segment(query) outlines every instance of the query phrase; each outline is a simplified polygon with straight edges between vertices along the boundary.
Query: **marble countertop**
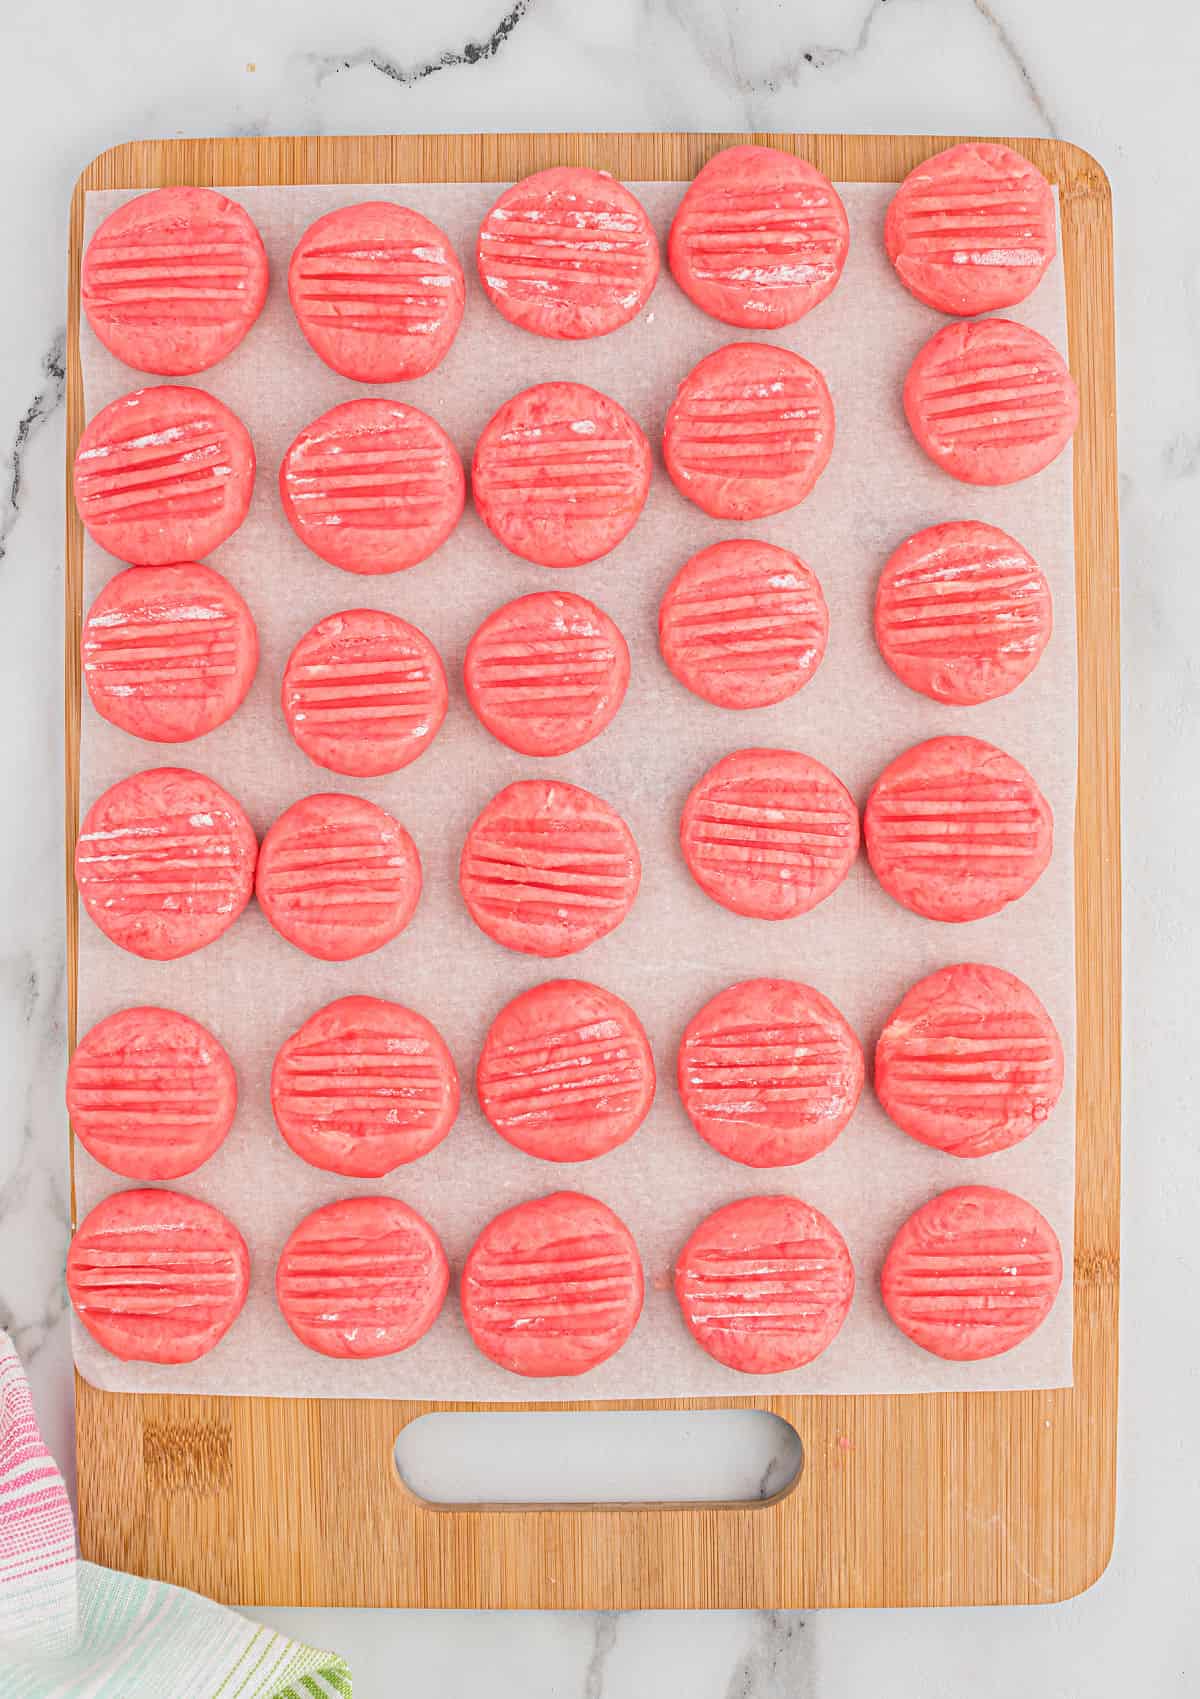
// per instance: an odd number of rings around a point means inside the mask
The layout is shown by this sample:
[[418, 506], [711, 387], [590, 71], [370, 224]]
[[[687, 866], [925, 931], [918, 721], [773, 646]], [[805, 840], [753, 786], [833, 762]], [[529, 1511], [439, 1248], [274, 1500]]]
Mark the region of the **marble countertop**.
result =
[[[802, 1615], [776, 1613], [457, 1615], [278, 1610], [255, 1614], [349, 1657], [361, 1699], [402, 1694], [641, 1699], [678, 1692], [696, 1699], [841, 1699], [875, 1690], [893, 1699], [1114, 1699], [1132, 1689], [1165, 1699], [1195, 1692], [1200, 1673], [1193, 1584], [1200, 1497], [1191, 1442], [1200, 1419], [1194, 1295], [1200, 1278], [1200, 1146], [1190, 1114], [1200, 1063], [1193, 1032], [1200, 980], [1193, 930], [1200, 903], [1186, 865], [1200, 820], [1200, 686], [1193, 649], [1200, 610], [1195, 554], [1200, 495], [1200, 242], [1195, 212], [1193, 73], [1200, 60], [1200, 17], [1186, 0], [827, 0], [447, 0], [436, 6], [346, 0], [331, 8], [233, 0], [169, 9], [158, 0], [62, 0], [8, 11], [0, 27], [0, 206], [8, 251], [0, 286], [0, 571], [6, 650], [0, 670], [0, 779], [10, 803], [0, 860], [0, 1314], [26, 1357], [47, 1439], [68, 1471], [72, 1453], [69, 1353], [62, 1282], [67, 1213], [61, 1097], [64, 1065], [61, 652], [64, 269], [68, 196], [80, 167], [114, 141], [160, 135], [504, 129], [786, 129], [1058, 134], [1092, 151], [1112, 177], [1116, 211], [1123, 551], [1126, 874], [1126, 1107], [1120, 1501], [1115, 1556], [1104, 1578], [1083, 1598], [1051, 1609]], [[770, 1455], [744, 1460], [752, 1482], [772, 1467]]]

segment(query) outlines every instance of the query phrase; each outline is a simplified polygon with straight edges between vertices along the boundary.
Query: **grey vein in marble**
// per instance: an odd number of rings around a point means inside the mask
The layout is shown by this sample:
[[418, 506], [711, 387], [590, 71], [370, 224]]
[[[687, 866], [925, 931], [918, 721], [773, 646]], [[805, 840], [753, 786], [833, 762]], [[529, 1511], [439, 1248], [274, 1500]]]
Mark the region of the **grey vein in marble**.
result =
[[1017, 72], [1039, 117], [1051, 137], [1059, 137], [1059, 131], [1053, 118], [1024, 58], [1018, 49], [1004, 22], [999, 18], [989, 0], [972, 0], [975, 9], [989, 26]]
[[58, 332], [42, 360], [44, 381], [18, 422], [7, 461], [9, 480], [0, 509], [0, 562], [7, 556], [9, 537], [19, 517], [22, 489], [24, 456], [29, 442], [63, 403], [65, 395], [65, 345], [66, 333], [64, 328]]
[[778, 1458], [774, 1453], [768, 1460], [758, 1483], [757, 1496], [764, 1500], [769, 1496], [771, 1489], [770, 1484], [772, 1476], [778, 1466]]
[[47, 1294], [42, 1311], [18, 1323], [11, 1321], [5, 1322], [4, 1307], [0, 1304], [0, 1323], [9, 1333], [27, 1371], [68, 1311], [68, 1303], [65, 1282], [59, 1280]]
[[314, 68], [315, 81], [318, 86], [330, 78], [348, 70], [368, 67], [403, 87], [408, 87], [444, 70], [473, 65], [494, 58], [533, 5], [533, 0], [517, 0], [483, 41], [469, 40], [461, 48], [449, 49], [435, 57], [408, 67], [375, 47], [365, 47], [347, 55], [307, 54], [307, 60]]
[[581, 1699], [603, 1699], [606, 1664], [616, 1644], [619, 1622], [621, 1613], [613, 1611], [595, 1612], [593, 1642], [585, 1672]]
[[[65, 965], [58, 961], [50, 973], [40, 972], [32, 952], [0, 961], [0, 983], [8, 987], [9, 1013], [18, 1017], [25, 1042], [20, 1055], [24, 1079], [19, 1112], [19, 1131], [9, 1171], [0, 1186], [0, 1222], [12, 1219], [22, 1212], [32, 1215], [36, 1207], [35, 1191], [43, 1197], [63, 1245], [67, 1237], [68, 1213], [60, 1166], [48, 1168], [42, 1159], [38, 1131], [42, 1116], [41, 1090], [60, 1080], [63, 1036], [60, 1012], [64, 991]], [[40, 1307], [31, 1313], [26, 1303], [10, 1299], [7, 1289], [0, 1293], [0, 1325], [9, 1331], [27, 1365], [33, 1361], [66, 1310], [65, 1285], [60, 1275], [43, 1290]], [[18, 1273], [18, 1266], [0, 1261], [0, 1276]], [[59, 1263], [59, 1246], [55, 1244], [50, 1262]], [[20, 1266], [26, 1269], [30, 1260], [27, 1250]], [[39, 1244], [39, 1254], [48, 1247]]]
[[1200, 434], [1180, 432], [1165, 445], [1162, 454], [1163, 471], [1172, 479], [1193, 478], [1200, 469]]
[[[0, 959], [0, 982], [12, 988], [9, 994], [24, 1031], [28, 1031], [32, 1026], [39, 1007], [39, 975], [33, 952], [23, 952], [20, 956]], [[0, 1184], [0, 1216], [17, 1204], [29, 1179], [26, 1163], [34, 1138], [31, 1108], [27, 1092], [20, 1132], [20, 1142], [11, 1172]]]
[[865, 14], [857, 36], [849, 47], [815, 45], [801, 51], [801, 60], [815, 71], [821, 71], [830, 66], [852, 59], [866, 51], [877, 16], [888, 0], [873, 0]]
[[[726, 80], [745, 100], [747, 123], [753, 123], [753, 99], [800, 87], [808, 76], [841, 68], [868, 55], [875, 26], [885, 6], [901, 11], [899, 0], [870, 0], [856, 31], [844, 45], [821, 40], [807, 40], [796, 46], [782, 44], [778, 58], [756, 73], [745, 72], [740, 61], [739, 8], [727, 2], [720, 7], [724, 28], [711, 23], [707, 30], [697, 0], [666, 0], [665, 12], [690, 41], [709, 71]], [[966, 0], [970, 8], [978, 15], [1011, 65], [1037, 118], [1051, 136], [1059, 136], [1059, 129], [1027, 61], [1008, 26], [989, 0]], [[793, 19], [799, 15], [798, 8], [789, 14]]]
[[812, 1645], [805, 1634], [806, 1620], [794, 1612], [764, 1611], [754, 1613], [751, 1643], [731, 1674], [723, 1699], [818, 1699], [817, 1674]]
[[870, 0], [856, 34], [847, 46], [817, 43], [809, 43], [787, 52], [784, 58], [761, 74], [753, 75], [740, 70], [738, 59], [739, 39], [736, 18], [729, 18], [724, 33], [724, 54], [718, 53], [712, 35], [704, 38], [699, 27], [693, 0], [667, 0], [667, 14], [692, 41], [706, 67], [720, 75], [727, 75], [739, 93], [748, 97], [760, 94], [776, 95], [781, 88], [795, 86], [799, 79], [809, 71], [817, 72], [856, 57], [867, 49], [876, 17], [888, 0]]

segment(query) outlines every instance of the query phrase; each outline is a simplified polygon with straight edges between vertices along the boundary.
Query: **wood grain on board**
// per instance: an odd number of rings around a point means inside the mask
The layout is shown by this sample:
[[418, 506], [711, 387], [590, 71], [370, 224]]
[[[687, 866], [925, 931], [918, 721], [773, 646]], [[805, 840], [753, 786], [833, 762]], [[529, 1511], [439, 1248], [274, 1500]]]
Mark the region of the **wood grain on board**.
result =
[[[793, 1488], [773, 1501], [756, 1505], [431, 1507], [407, 1492], [392, 1464], [396, 1433], [419, 1414], [478, 1405], [109, 1394], [76, 1379], [80, 1541], [88, 1559], [181, 1584], [230, 1603], [487, 1608], [796, 1608], [1049, 1602], [1083, 1591], [1105, 1569], [1111, 1546], [1115, 1498], [1120, 1090], [1119, 651], [1114, 327], [1109, 183], [1091, 156], [1061, 141], [1001, 137], [1030, 158], [1059, 189], [1071, 365], [1083, 403], [1074, 456], [1080, 762], [1076, 816], [1077, 1110], [1073, 1388], [1019, 1393], [667, 1400], [635, 1408], [763, 1407], [793, 1423], [804, 1445], [804, 1468]], [[551, 164], [589, 164], [630, 180], [690, 178], [719, 147], [750, 140], [801, 152], [835, 181], [895, 181], [954, 137], [694, 134], [260, 138], [131, 142], [102, 154], [80, 177], [71, 207], [67, 395], [68, 462], [65, 637], [67, 917], [70, 1043], [75, 1044], [78, 911], [71, 871], [78, 820], [83, 537], [70, 494], [70, 465], [84, 421], [78, 333], [84, 194], [89, 189], [203, 185], [511, 180]], [[630, 1407], [584, 1404], [504, 1409]]]

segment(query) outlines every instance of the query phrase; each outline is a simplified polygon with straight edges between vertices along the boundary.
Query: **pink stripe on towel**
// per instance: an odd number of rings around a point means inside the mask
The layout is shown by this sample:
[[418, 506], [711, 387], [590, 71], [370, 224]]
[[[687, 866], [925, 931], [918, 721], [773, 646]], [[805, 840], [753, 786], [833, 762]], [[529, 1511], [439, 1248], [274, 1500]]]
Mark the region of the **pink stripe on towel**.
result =
[[0, 1640], [13, 1643], [37, 1641], [43, 1651], [67, 1650], [76, 1634], [76, 1550], [71, 1507], [62, 1479], [38, 1432], [27, 1382], [10, 1340], [0, 1331]]

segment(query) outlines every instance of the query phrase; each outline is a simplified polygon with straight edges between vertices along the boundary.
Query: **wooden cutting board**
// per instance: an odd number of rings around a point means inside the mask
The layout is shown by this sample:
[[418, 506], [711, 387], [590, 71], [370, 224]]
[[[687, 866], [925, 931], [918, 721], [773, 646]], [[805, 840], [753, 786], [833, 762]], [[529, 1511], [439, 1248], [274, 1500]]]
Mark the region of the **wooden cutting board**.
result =
[[[108, 1394], [76, 1380], [80, 1539], [87, 1559], [187, 1586], [229, 1603], [482, 1608], [792, 1608], [1052, 1602], [1084, 1590], [1103, 1572], [1111, 1549], [1115, 1485], [1120, 1113], [1119, 632], [1111, 197], [1105, 174], [1089, 155], [1061, 141], [1002, 138], [1033, 160], [1059, 190], [1072, 365], [1083, 403], [1074, 454], [1080, 764], [1075, 832], [1078, 1062], [1074, 1387], [1041, 1392], [665, 1401], [640, 1408], [765, 1407], [793, 1423], [804, 1445], [804, 1468], [794, 1487], [770, 1503], [749, 1505], [429, 1507], [403, 1487], [393, 1466], [394, 1439], [406, 1422], [437, 1409], [487, 1406]], [[84, 195], [90, 189], [207, 185], [512, 180], [552, 164], [588, 164], [629, 180], [690, 178], [713, 152], [734, 142], [760, 142], [803, 153], [834, 181], [897, 181], [929, 154], [961, 138], [814, 135], [545, 134], [181, 140], [127, 143], [102, 154], [79, 178], [71, 209], [67, 394], [66, 819], [70, 1045], [76, 1041], [77, 905], [71, 870], [78, 823], [82, 534], [70, 494], [70, 466], [84, 419], [78, 334]], [[585, 1403], [504, 1408], [623, 1408]]]

